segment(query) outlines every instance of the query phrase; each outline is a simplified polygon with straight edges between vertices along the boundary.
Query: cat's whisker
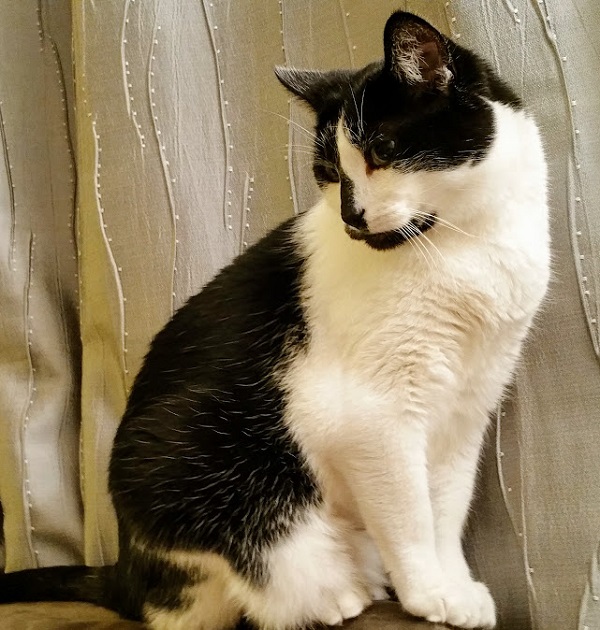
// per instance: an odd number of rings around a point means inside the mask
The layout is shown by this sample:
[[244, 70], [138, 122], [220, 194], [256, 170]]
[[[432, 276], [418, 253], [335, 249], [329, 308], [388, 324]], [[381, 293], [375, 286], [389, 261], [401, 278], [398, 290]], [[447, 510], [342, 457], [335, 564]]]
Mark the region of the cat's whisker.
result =
[[323, 142], [315, 132], [311, 131], [300, 124], [283, 115], [279, 113], [268, 110], [262, 110], [268, 113], [277, 116], [280, 118], [293, 125], [301, 131], [305, 133], [318, 144], [324, 146]]
[[349, 135], [350, 139], [357, 143], [359, 142], [359, 139], [357, 135], [351, 128], [344, 124], [343, 128], [347, 133]]
[[479, 237], [475, 235], [465, 231], [451, 223], [443, 220], [440, 220], [439, 217], [436, 217], [436, 222], [439, 227], [443, 227], [448, 229], [456, 233], [460, 234], [469, 238], [478, 239]]
[[[462, 230], [457, 226], [446, 219], [440, 216], [434, 211], [432, 212], [420, 210], [414, 210], [413, 212], [414, 216], [423, 219], [430, 219], [435, 218], [435, 221], [448, 227], [451, 227], [457, 230]], [[428, 205], [437, 210], [438, 208], [435, 204], [428, 204], [424, 202], [420, 202], [421, 205]]]
[[[451, 280], [454, 288], [457, 292], [459, 290], [457, 281], [455, 275], [451, 271], [450, 267], [447, 263], [446, 257], [442, 253], [439, 249], [429, 237], [428, 235], [423, 233], [422, 235], [437, 251], [442, 263], [444, 276], [448, 279]], [[439, 233], [435, 225], [430, 228], [431, 231], [435, 230]]]
[[367, 84], [365, 84], [362, 92], [361, 101], [359, 120], [359, 121], [361, 132], [364, 138], [365, 133], [364, 130], [364, 119], [363, 115], [364, 101], [365, 94], [366, 92]]
[[294, 148], [294, 153], [296, 154], [303, 155], [307, 155], [311, 157], [314, 157], [314, 152], [309, 150], [295, 149]]
[[455, 225], [436, 216], [436, 223], [438, 223], [440, 227], [445, 227], [457, 233], [461, 234], [470, 238], [479, 238], [475, 235], [461, 229], [456, 226]]
[[[426, 233], [422, 232], [419, 238], [421, 237], [434, 249], [438, 256], [439, 260], [439, 264], [435, 265], [439, 273], [443, 272], [445, 276], [448, 275], [448, 267], [447, 262], [444, 256], [440, 250], [435, 244], [429, 237]], [[425, 244], [423, 244], [428, 250], [429, 251]]]
[[440, 250], [435, 244], [428, 236], [425, 232], [421, 231], [419, 238], [421, 237], [431, 245], [432, 247], [437, 253], [441, 261], [445, 262], [445, 258], [441, 251]]
[[[410, 232], [413, 236], [412, 240], [422, 248], [428, 255], [430, 259], [434, 262], [433, 254], [429, 250], [429, 249], [421, 239], [422, 235], [424, 238], [425, 234], [417, 226], [412, 223], [408, 223], [407, 226]], [[439, 248], [437, 251], [439, 252]]]
[[[441, 188], [448, 188], [448, 183], [443, 180], [438, 180], [433, 184], [429, 182], [429, 185], [423, 188], [423, 192], [428, 192], [440, 189]], [[459, 186], [453, 182], [452, 186], [453, 190], [458, 191], [466, 191], [470, 189], [467, 187]]]
[[291, 143], [289, 146], [292, 148], [299, 148], [313, 150], [314, 152], [314, 145], [307, 145], [295, 143]]
[[423, 235], [418, 228], [411, 224], [407, 224], [410, 229], [410, 233], [414, 236], [410, 240], [423, 251], [425, 257], [430, 263], [430, 269], [434, 269], [438, 274], [440, 270], [433, 255], [429, 250], [426, 245], [419, 237]]
[[289, 147], [290, 148], [294, 150], [301, 150], [309, 152], [314, 154], [316, 152], [315, 151], [314, 147], [311, 147], [306, 145], [290, 144]]
[[427, 265], [430, 271], [434, 271], [434, 267], [432, 265], [431, 255], [421, 242], [420, 244], [417, 237], [420, 233], [412, 223], [406, 223], [400, 230], [407, 239], [419, 253]]
[[359, 132], [362, 134], [363, 130], [362, 129], [360, 115], [359, 109], [354, 90], [351, 84], [352, 83], [348, 83], [354, 104], [356, 112], [358, 119]]
[[366, 144], [368, 145], [373, 141], [374, 141], [377, 136], [377, 131], [373, 130], [368, 136], [365, 140]]
[[435, 267], [431, 260], [428, 250], [424, 247], [422, 243], [418, 242], [418, 240], [414, 239], [414, 234], [411, 229], [410, 233], [411, 237], [408, 242], [412, 242], [415, 247], [420, 253], [421, 258], [425, 261], [429, 270], [433, 272]]
[[412, 236], [408, 233], [406, 232], [405, 227], [406, 226], [402, 226], [399, 230], [406, 240], [406, 241], [411, 247], [415, 253], [417, 257], [419, 257], [423, 255], [421, 253], [412, 241]]
[[[408, 224], [415, 232], [419, 232], [418, 237], [415, 233], [415, 243], [419, 242], [421, 237], [435, 250], [439, 258], [439, 264], [436, 264], [437, 273], [443, 273], [444, 276], [452, 280], [454, 287], [457, 288], [457, 284], [456, 279], [453, 275], [449, 273], [449, 269], [446, 258], [441, 251], [427, 234], [427, 233], [418, 231], [412, 224]], [[432, 255], [425, 243], [421, 242], [420, 244]], [[437, 232], [438, 230], [435, 224], [429, 229]], [[425, 218], [431, 219], [431, 215], [425, 215]]]
[[319, 159], [315, 159], [313, 163], [315, 164], [313, 165], [319, 165], [324, 166], [328, 168], [334, 168], [339, 174], [339, 171], [337, 165], [332, 162], [325, 160]]
[[[471, 238], [479, 238], [475, 235], [467, 232], [463, 230], [451, 222], [443, 218], [436, 214], [435, 217], [435, 222], [454, 231], [462, 234]], [[433, 213], [423, 212], [425, 211], [414, 210], [414, 216], [423, 219], [430, 219], [433, 215]], [[432, 207], [436, 207], [432, 204], [428, 204], [424, 202], [419, 202], [423, 205], [429, 205]]]

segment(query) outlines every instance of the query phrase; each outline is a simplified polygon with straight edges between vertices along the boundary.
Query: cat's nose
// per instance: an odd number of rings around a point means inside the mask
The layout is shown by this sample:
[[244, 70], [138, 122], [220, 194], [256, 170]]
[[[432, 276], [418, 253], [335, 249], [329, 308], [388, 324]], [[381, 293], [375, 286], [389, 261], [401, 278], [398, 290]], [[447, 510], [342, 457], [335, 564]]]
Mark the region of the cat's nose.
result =
[[344, 222], [350, 226], [360, 230], [364, 230], [368, 227], [364, 217], [365, 213], [364, 209], [360, 207], [355, 203], [354, 192], [354, 184], [343, 172], [340, 181], [341, 205], [341, 215]]
[[359, 230], [363, 230], [367, 228], [367, 224], [364, 217], [365, 213], [365, 210], [357, 207], [353, 204], [342, 204], [342, 211], [341, 213], [343, 221], [348, 225]]

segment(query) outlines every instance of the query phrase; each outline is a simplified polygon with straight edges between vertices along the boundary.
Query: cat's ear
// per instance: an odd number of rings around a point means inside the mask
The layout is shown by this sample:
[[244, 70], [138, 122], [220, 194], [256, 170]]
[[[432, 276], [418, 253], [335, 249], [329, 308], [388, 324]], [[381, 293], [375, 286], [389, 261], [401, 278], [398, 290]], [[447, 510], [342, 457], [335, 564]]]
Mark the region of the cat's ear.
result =
[[400, 80], [416, 88], [446, 90], [453, 77], [450, 67], [450, 56], [447, 45], [448, 39], [424, 20], [410, 13], [398, 11], [389, 18], [386, 24], [384, 34], [385, 68]]
[[323, 71], [307, 70], [278, 66], [275, 69], [275, 75], [279, 80], [290, 92], [304, 101], [317, 113], [322, 112], [330, 106], [339, 102], [344, 97], [344, 91], [350, 83], [353, 71], [336, 70], [332, 71]]

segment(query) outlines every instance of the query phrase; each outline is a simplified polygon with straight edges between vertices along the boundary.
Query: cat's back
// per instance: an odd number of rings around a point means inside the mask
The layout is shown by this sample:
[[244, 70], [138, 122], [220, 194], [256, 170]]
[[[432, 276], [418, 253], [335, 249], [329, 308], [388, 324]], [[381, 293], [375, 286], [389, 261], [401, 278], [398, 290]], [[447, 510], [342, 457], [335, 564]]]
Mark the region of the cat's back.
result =
[[[277, 501], [264, 501], [267, 496], [278, 497], [279, 504], [301, 505], [312, 500], [316, 491], [312, 478], [307, 474], [298, 449], [281, 420], [284, 407], [284, 395], [278, 384], [278, 375], [291, 354], [304, 343], [305, 328], [298, 286], [304, 263], [295, 244], [296, 219], [291, 219], [270, 233], [216, 276], [199, 294], [191, 298], [156, 337], [134, 385], [126, 411], [115, 438], [109, 476], [113, 500], [120, 517], [144, 537], [153, 537], [158, 531], [165, 544], [200, 544], [223, 552], [235, 537], [231, 529], [253, 517], [268, 525], [253, 533], [262, 541], [275, 533], [268, 526], [274, 518], [270, 511], [279, 509]], [[237, 549], [231, 558], [241, 557], [245, 551]], [[172, 527], [173, 519], [181, 522], [183, 527]], [[215, 516], [222, 513], [230, 515], [222, 520]]]
[[197, 294], [191, 297], [154, 339], [130, 396], [127, 416], [137, 413], [139, 407], [149, 405], [162, 398], [176, 396], [195, 386], [222, 388], [226, 385], [251, 386], [253, 379], [264, 380], [278, 362], [283, 361], [284, 343], [300, 343], [304, 334], [303, 312], [298, 291], [303, 261], [295, 242], [298, 219], [292, 218], [273, 230], [223, 270]]

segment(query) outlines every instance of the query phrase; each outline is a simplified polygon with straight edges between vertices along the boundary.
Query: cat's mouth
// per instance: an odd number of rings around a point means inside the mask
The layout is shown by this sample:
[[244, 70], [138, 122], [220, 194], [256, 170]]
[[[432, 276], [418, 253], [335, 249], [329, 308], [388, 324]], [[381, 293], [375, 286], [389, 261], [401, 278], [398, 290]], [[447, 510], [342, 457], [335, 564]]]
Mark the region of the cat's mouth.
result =
[[385, 232], [373, 233], [366, 229], [358, 229], [346, 224], [345, 226], [346, 232], [352, 239], [364, 241], [368, 245], [374, 249], [382, 251], [394, 248], [409, 240], [417, 237], [424, 233], [434, 226], [436, 219], [435, 213], [431, 213], [418, 218], [414, 217], [402, 228]]

